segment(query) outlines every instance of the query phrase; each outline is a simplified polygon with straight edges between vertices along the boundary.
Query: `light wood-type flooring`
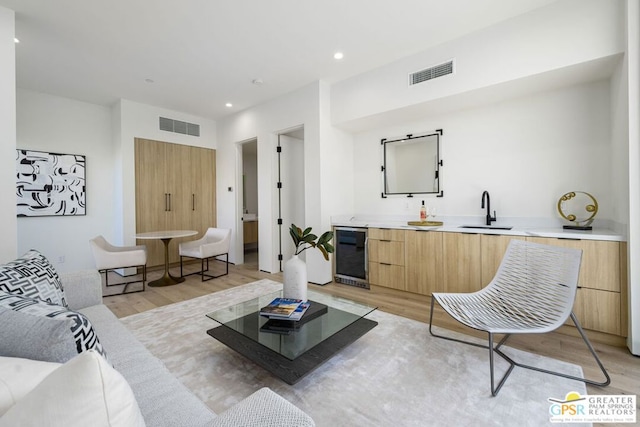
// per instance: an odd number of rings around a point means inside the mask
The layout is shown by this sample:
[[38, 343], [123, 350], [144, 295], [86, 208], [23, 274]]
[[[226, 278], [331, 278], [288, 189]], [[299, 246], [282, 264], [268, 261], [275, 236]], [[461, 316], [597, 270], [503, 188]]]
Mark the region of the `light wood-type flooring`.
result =
[[[265, 278], [277, 281], [282, 281], [282, 275], [265, 273], [257, 270], [257, 261], [255, 256], [248, 256], [243, 265], [229, 265], [229, 275], [201, 283], [200, 277], [195, 275], [187, 277], [186, 281], [178, 285], [159, 288], [149, 288], [144, 292], [105, 298], [104, 302], [119, 318], [158, 307], [193, 298]], [[320, 292], [326, 292], [378, 307], [380, 310], [413, 319], [425, 323], [425, 333], [428, 333], [430, 297], [412, 294], [409, 299], [406, 294], [389, 289], [379, 287], [368, 290], [333, 282], [324, 286], [310, 284], [310, 289]], [[572, 334], [575, 328], [567, 328], [562, 333], [556, 332], [540, 335], [521, 335], [512, 337], [508, 345], [524, 350], [581, 365], [586, 377], [600, 380], [601, 374], [582, 340]], [[612, 379], [611, 385], [603, 388], [587, 385], [588, 394], [619, 394], [636, 395], [640, 405], [640, 358], [632, 355], [627, 348], [623, 346], [622, 340], [607, 344], [595, 340], [601, 341], [601, 337], [588, 332], [595, 348]], [[441, 310], [436, 309], [434, 315], [434, 325], [473, 334], [485, 338], [486, 334], [478, 335], [476, 331], [460, 326], [457, 322], [452, 320]], [[211, 262], [211, 268], [218, 272], [223, 272], [224, 264], [220, 262]], [[162, 271], [156, 270], [148, 272], [148, 280], [162, 276]], [[186, 266], [185, 270], [194, 271], [199, 268], [199, 263]], [[179, 267], [173, 267], [171, 271], [175, 275], [179, 275]], [[110, 275], [110, 283], [115, 282], [117, 276], [112, 280]], [[110, 292], [118, 289], [113, 287]], [[615, 424], [605, 424], [609, 427]]]

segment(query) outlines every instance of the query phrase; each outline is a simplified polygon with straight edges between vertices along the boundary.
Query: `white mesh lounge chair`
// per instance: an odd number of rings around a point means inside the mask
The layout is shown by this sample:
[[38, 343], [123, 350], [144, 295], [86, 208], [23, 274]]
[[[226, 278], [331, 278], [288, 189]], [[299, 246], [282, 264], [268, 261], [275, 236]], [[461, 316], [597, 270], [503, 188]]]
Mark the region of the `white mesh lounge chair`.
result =
[[[228, 254], [230, 246], [231, 229], [208, 228], [204, 236], [200, 239], [179, 244], [180, 266], [181, 277], [199, 273], [203, 282], [215, 278], [223, 276], [228, 274]], [[214, 275], [205, 274], [209, 269], [209, 259], [218, 257], [225, 254], [225, 264], [226, 270], [224, 274]], [[200, 271], [183, 275], [183, 257], [201, 259], [201, 265]]]
[[[495, 397], [515, 366], [585, 382], [592, 385], [605, 386], [610, 383], [610, 378], [572, 310], [575, 298], [582, 254], [581, 250], [564, 248], [533, 243], [514, 239], [510, 243], [498, 270], [492, 281], [482, 290], [471, 293], [436, 293], [432, 295], [429, 332], [433, 336], [489, 349], [490, 360], [491, 394]], [[603, 383], [519, 363], [504, 354], [500, 349], [512, 334], [546, 333], [561, 327], [570, 316], [606, 379]], [[452, 317], [466, 326], [488, 333], [488, 345], [484, 345], [435, 334], [432, 330], [434, 306], [435, 301]], [[496, 387], [494, 376], [494, 352], [509, 363], [509, 367]], [[494, 334], [505, 334], [498, 344], [494, 347]]]

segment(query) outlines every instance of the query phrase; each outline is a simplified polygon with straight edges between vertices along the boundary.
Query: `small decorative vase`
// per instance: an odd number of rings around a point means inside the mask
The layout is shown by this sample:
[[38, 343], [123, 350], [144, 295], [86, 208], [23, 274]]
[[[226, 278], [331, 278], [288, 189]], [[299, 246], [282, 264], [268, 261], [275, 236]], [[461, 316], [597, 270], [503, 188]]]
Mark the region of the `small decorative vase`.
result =
[[286, 298], [299, 299], [303, 301], [307, 301], [307, 274], [306, 263], [297, 256], [299, 255], [293, 255], [292, 258], [285, 262], [283, 273], [283, 297]]

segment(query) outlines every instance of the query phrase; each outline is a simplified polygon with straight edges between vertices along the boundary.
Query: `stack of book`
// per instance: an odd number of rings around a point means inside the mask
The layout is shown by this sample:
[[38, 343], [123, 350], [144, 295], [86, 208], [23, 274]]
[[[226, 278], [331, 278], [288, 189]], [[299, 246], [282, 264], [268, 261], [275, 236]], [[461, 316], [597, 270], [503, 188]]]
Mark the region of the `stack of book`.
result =
[[298, 299], [280, 298], [276, 298], [266, 306], [261, 308], [260, 315], [273, 319], [277, 319], [295, 321], [299, 321], [310, 306], [310, 303]]

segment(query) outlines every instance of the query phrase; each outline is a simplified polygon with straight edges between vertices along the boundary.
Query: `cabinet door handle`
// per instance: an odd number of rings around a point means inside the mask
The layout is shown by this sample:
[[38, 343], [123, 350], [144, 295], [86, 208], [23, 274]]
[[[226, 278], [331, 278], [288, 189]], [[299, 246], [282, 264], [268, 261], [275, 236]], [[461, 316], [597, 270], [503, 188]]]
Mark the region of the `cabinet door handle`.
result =
[[164, 193], [165, 203], [165, 207], [164, 211], [167, 212], [168, 210], [168, 193]]
[[169, 211], [173, 210], [171, 208], [171, 193], [168, 193], [168, 211]]
[[192, 211], [195, 211], [195, 194], [192, 194]]
[[364, 261], [365, 267], [364, 265], [365, 272], [365, 276], [368, 280], [368, 240], [369, 240], [368, 236], [366, 237], [365, 238], [365, 252]]

